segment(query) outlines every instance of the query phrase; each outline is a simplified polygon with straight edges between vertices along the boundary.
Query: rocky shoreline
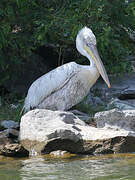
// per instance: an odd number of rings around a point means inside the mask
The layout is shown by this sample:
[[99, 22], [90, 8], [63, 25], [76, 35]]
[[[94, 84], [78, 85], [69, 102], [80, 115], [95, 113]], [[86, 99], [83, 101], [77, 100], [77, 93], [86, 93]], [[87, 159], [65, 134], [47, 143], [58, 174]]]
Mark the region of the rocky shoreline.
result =
[[[27, 114], [23, 116], [21, 120], [20, 131], [20, 141], [23, 146], [31, 153], [33, 151], [38, 153], [36, 154], [44, 153], [48, 153], [59, 150], [67, 151], [71, 153], [80, 154], [99, 154], [112, 153], [116, 153], [135, 152], [135, 133], [134, 128], [135, 110], [133, 111], [128, 110], [124, 111], [120, 111], [116, 109], [110, 110], [111, 111], [106, 111], [102, 113], [102, 119], [105, 119], [110, 116], [107, 120], [102, 121], [99, 117], [101, 113], [97, 113], [95, 116], [95, 121], [99, 127], [93, 127], [85, 123], [72, 113], [70, 112], [55, 111], [45, 110], [40, 110], [36, 109], [27, 113]], [[127, 120], [128, 119], [129, 123], [127, 126]], [[116, 119], [119, 121], [112, 121]], [[117, 116], [120, 114], [122, 116]]]
[[8, 121], [4, 120], [6, 121], [2, 121], [0, 128], [1, 129], [0, 134], [0, 155], [9, 156], [18, 156], [22, 157], [24, 156], [28, 156], [29, 152], [23, 148], [24, 147], [20, 144], [19, 140], [18, 136], [19, 138], [19, 130], [20, 128], [19, 123], [15, 122], [11, 120]]
[[90, 105], [95, 108], [101, 105], [105, 107], [104, 110], [106, 111], [98, 112], [92, 118], [92, 116], [75, 110], [71, 112], [54, 111], [46, 110], [40, 109], [42, 110], [36, 109], [31, 111], [22, 116], [20, 124], [12, 121], [3, 121], [0, 126], [0, 154], [7, 156], [25, 156], [42, 153], [44, 154], [49, 153], [56, 155], [61, 155], [67, 152], [77, 154], [97, 154], [118, 153], [135, 152], [135, 80], [135, 74], [127, 75], [123, 77], [118, 78], [115, 81], [111, 80], [112, 84], [111, 90], [105, 86], [101, 80], [93, 87], [85, 102], [88, 105]]

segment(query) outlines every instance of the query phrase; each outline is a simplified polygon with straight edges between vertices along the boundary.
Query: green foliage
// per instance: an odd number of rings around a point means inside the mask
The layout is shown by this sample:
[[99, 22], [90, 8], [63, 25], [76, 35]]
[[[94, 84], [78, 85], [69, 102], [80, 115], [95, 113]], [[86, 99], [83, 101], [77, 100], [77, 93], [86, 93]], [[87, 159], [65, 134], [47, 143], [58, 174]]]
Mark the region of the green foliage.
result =
[[[20, 100], [20, 101], [14, 97], [9, 96], [8, 98], [4, 98], [0, 97], [0, 122], [4, 120], [13, 120], [19, 122], [22, 115], [20, 113], [22, 109], [23, 105], [23, 101], [25, 100]], [[16, 106], [16, 108], [12, 108], [12, 105], [15, 106]], [[14, 98], [14, 102], [13, 100]], [[12, 102], [13, 104], [11, 104]]]
[[74, 106], [72, 109], [76, 109], [81, 112], [83, 112], [87, 114], [91, 115], [91, 117], [94, 117], [95, 113], [102, 111], [105, 111], [106, 109], [105, 105], [99, 105], [96, 107], [94, 106], [93, 108], [93, 105], [87, 104], [86, 105], [85, 100], [83, 100], [83, 101]]
[[10, 78], [15, 78], [23, 69], [22, 67], [26, 60], [29, 60], [32, 51], [40, 46], [52, 44], [56, 47], [55, 49], [59, 54], [60, 50], [63, 54], [67, 48], [70, 48], [72, 54], [76, 54], [77, 62], [83, 63], [84, 59], [79, 55], [75, 49], [75, 38], [78, 31], [85, 25], [91, 28], [94, 32], [97, 38], [97, 45], [102, 59], [106, 65], [109, 72], [126, 71], [127, 67], [123, 60], [129, 53], [133, 52], [133, 45], [130, 41], [127, 33], [124, 28], [132, 32], [135, 28], [135, 2], [131, 1], [125, 4], [125, 0], [69, 0], [67, 1], [59, 0], [0, 0], [0, 20], [1, 24], [0, 29], [0, 85], [3, 85]]

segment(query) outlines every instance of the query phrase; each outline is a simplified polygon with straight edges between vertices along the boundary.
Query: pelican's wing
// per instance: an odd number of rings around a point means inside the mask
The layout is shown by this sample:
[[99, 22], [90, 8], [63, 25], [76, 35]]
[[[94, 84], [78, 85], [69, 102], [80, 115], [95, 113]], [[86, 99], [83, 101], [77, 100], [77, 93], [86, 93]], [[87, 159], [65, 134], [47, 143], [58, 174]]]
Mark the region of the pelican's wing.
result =
[[31, 107], [32, 108], [38, 106], [43, 100], [54, 92], [58, 90], [64, 86], [71, 78], [73, 76], [79, 71], [80, 67], [79, 65], [74, 62], [70, 62], [70, 63], [65, 64], [57, 68], [42, 76], [40, 78], [33, 82], [33, 83], [30, 87], [28, 91], [28, 92], [27, 96], [25, 100], [24, 107], [23, 109], [26, 111], [29, 111]]

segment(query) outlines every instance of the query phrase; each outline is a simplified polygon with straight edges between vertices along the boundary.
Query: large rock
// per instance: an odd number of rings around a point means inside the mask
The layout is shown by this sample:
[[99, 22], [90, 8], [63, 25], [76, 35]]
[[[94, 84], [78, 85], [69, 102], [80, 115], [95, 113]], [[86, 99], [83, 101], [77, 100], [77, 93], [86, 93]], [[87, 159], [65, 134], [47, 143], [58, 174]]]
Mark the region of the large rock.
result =
[[131, 87], [133, 88], [128, 87], [128, 88], [122, 91], [119, 97], [120, 100], [131, 99], [135, 99], [135, 87]]
[[76, 116], [70, 112], [54, 111], [41, 109], [41, 110], [36, 109], [27, 113], [21, 118], [20, 131], [20, 141], [24, 148], [28, 150], [31, 155], [39, 153], [42, 151], [44, 153], [49, 153], [52, 151], [60, 150], [64, 150], [73, 153], [91, 154], [98, 153], [103, 153], [126, 152], [135, 152], [135, 135], [134, 131], [130, 131], [123, 129], [121, 129], [99, 128], [92, 127], [86, 124]]
[[91, 90], [94, 94], [98, 94], [98, 96], [100, 96], [103, 101], [106, 100], [111, 100], [113, 98], [117, 98], [121, 100], [134, 99], [135, 99], [135, 74], [133, 74], [129, 73], [131, 74], [127, 74], [116, 76], [111, 76], [109, 77], [111, 85], [111, 86], [110, 90], [105, 84], [101, 78], [96, 83]]
[[[97, 82], [91, 89], [91, 91], [85, 101], [87, 105], [87, 102], [89, 106], [91, 106], [94, 112], [98, 112], [102, 110], [109, 110], [113, 108], [117, 108], [121, 110], [134, 110], [135, 108], [135, 74], [132, 73], [128, 74], [125, 73], [124, 75], [111, 76], [109, 77], [111, 85], [111, 88], [108, 88], [105, 84], [101, 78], [99, 78]], [[98, 96], [98, 100], [97, 98]]]
[[13, 129], [7, 129], [5, 130], [0, 132], [0, 155], [11, 156], [28, 156], [28, 151], [24, 149], [22, 145], [18, 142], [18, 136], [19, 132], [17, 130]]
[[1, 122], [0, 125], [2, 127], [5, 129], [9, 129], [13, 128], [14, 129], [18, 129], [19, 127], [19, 123], [12, 120], [5, 120]]
[[100, 112], [96, 113], [94, 119], [97, 125], [97, 128], [106, 128], [117, 129], [117, 130], [121, 129], [125, 130], [129, 132], [134, 136], [133, 134], [135, 133], [135, 110], [123, 110], [113, 109], [109, 111]]
[[[56, 150], [56, 146], [58, 146], [58, 143], [63, 142], [63, 147], [64, 145], [68, 145], [70, 141], [76, 143], [81, 139], [80, 129], [76, 125], [85, 126], [85, 123], [78, 118], [73, 114], [71, 112], [44, 110], [43, 109], [39, 110], [38, 109], [29, 112], [24, 115], [21, 119], [20, 128], [20, 140], [23, 146], [31, 153], [36, 152], [34, 151], [39, 152], [44, 149], [47, 144], [48, 143], [55, 142], [55, 145], [53, 145], [51, 151], [52, 151]], [[72, 145], [71, 149], [76, 149]], [[61, 147], [58, 148], [61, 149]]]
[[71, 112], [75, 115], [80, 119], [87, 123], [89, 123], [92, 118], [90, 115], [83, 112], [81, 112], [75, 109], [76, 110], [72, 110], [68, 111]]
[[124, 110], [135, 110], [135, 99], [120, 100], [117, 98], [113, 99], [112, 97], [112, 100], [107, 104], [107, 108], [105, 109], [112, 109], [112, 107], [119, 108], [117, 109]]

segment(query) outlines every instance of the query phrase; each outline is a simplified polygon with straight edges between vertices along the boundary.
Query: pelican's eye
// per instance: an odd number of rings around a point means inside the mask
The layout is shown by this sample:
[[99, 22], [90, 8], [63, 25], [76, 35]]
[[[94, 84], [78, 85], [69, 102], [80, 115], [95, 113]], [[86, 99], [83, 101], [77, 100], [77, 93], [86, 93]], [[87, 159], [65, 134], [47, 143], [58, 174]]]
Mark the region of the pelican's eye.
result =
[[92, 44], [92, 42], [87, 42], [86, 44], [89, 48]]

